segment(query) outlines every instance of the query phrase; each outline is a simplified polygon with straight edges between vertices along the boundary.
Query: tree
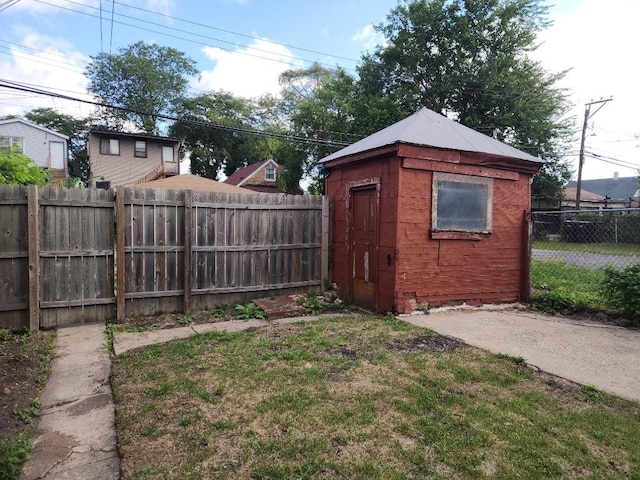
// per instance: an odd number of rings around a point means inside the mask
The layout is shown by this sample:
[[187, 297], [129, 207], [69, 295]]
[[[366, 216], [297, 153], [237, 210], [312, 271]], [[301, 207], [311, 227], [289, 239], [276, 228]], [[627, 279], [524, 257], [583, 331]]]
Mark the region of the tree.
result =
[[308, 143], [301, 142], [294, 146], [282, 147], [278, 158], [290, 172], [288, 181], [293, 184], [293, 175], [310, 178], [312, 182], [311, 190], [315, 192], [323, 192], [323, 179], [316, 170], [317, 161], [341, 148], [332, 144], [321, 145], [312, 141], [319, 140], [347, 145], [361, 138], [355, 128], [356, 122], [353, 106], [355, 79], [340, 68], [330, 69], [315, 64], [308, 68], [285, 71], [280, 77], [282, 105], [281, 109], [286, 120], [283, 124], [287, 126], [286, 131], [295, 136], [310, 139]]
[[49, 179], [49, 174], [47, 170], [41, 168], [31, 159], [20, 152], [18, 147], [14, 145], [13, 147], [6, 149], [0, 149], [0, 183], [6, 184], [25, 185], [43, 185], [47, 183]]
[[[177, 106], [178, 116], [186, 121], [177, 122], [169, 128], [170, 135], [184, 139], [186, 150], [190, 153], [191, 173], [216, 180], [221, 169], [228, 176], [240, 168], [264, 159], [270, 156], [269, 144], [264, 139], [244, 131], [256, 129], [257, 120], [254, 114], [255, 104], [250, 100], [243, 99], [224, 92], [218, 92], [180, 100]], [[214, 127], [208, 124], [213, 123], [221, 127]]]
[[385, 37], [384, 44], [377, 47], [374, 53], [364, 56], [358, 70], [360, 78], [357, 87], [359, 115], [375, 131], [402, 118], [424, 106], [456, 120], [465, 125], [535, 155], [539, 155], [549, 162], [542, 175], [559, 189], [567, 178], [568, 169], [560, 166], [560, 153], [572, 134], [572, 122], [563, 119], [569, 107], [566, 92], [555, 86], [564, 73], [550, 74], [530, 58], [529, 53], [535, 48], [536, 34], [548, 25], [546, 17], [548, 7], [542, 6], [540, 0], [415, 0], [398, 6], [391, 11], [385, 24], [376, 27]]
[[125, 122], [131, 122], [138, 129], [148, 134], [157, 134], [159, 130], [157, 115], [171, 112], [173, 103], [184, 95], [187, 89], [189, 78], [198, 72], [192, 59], [186, 57], [184, 53], [172, 48], [138, 42], [125, 48], [121, 48], [118, 54], [101, 53], [93, 57], [85, 72], [89, 82], [88, 91], [96, 96], [102, 102], [122, 108], [123, 110], [108, 108], [102, 109], [102, 118], [108, 124], [112, 123], [121, 128]]
[[68, 163], [69, 167], [69, 174], [71, 177], [78, 178], [84, 182], [88, 180], [90, 174], [88, 161], [87, 150], [88, 133], [91, 125], [91, 119], [87, 118], [83, 119], [79, 119], [69, 115], [59, 113], [50, 108], [39, 108], [26, 113], [25, 116], [28, 120], [65, 135], [69, 137], [69, 159]]

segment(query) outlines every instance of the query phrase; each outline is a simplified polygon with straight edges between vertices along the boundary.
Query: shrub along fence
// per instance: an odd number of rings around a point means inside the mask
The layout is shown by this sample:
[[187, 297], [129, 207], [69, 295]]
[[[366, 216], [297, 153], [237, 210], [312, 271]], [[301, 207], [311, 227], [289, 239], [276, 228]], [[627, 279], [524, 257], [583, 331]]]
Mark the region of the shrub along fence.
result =
[[328, 274], [328, 200], [324, 197], [259, 194], [227, 194], [204, 192], [118, 188], [117, 192], [91, 189], [42, 188], [0, 185], [0, 327], [16, 329], [27, 327], [34, 329], [168, 312], [189, 312], [213, 307], [222, 303], [244, 303], [256, 297], [307, 292], [320, 287]]

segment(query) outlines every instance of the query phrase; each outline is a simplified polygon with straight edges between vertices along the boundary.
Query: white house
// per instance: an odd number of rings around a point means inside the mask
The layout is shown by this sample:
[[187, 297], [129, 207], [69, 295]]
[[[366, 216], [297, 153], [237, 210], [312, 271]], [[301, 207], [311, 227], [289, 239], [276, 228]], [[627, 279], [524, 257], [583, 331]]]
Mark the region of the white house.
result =
[[53, 180], [67, 178], [68, 137], [59, 133], [21, 118], [15, 118], [6, 120], [0, 120], [0, 149], [18, 145], [20, 151], [30, 158], [40, 167], [51, 169]]

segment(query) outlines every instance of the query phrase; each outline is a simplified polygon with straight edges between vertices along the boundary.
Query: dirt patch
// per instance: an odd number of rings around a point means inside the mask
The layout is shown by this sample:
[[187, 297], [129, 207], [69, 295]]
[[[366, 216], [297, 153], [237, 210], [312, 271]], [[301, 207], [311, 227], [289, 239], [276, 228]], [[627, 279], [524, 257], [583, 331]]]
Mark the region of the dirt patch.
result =
[[28, 433], [34, 426], [35, 422], [34, 417], [37, 413], [33, 401], [38, 398], [46, 380], [46, 371], [43, 373], [43, 364], [49, 364], [53, 348], [54, 332], [37, 332], [39, 333], [19, 335], [5, 334], [0, 339], [0, 440], [13, 439], [21, 433]]
[[419, 351], [446, 352], [466, 345], [461, 341], [452, 337], [430, 334], [424, 334], [402, 339], [391, 340], [386, 347], [390, 350], [400, 352], [414, 352]]

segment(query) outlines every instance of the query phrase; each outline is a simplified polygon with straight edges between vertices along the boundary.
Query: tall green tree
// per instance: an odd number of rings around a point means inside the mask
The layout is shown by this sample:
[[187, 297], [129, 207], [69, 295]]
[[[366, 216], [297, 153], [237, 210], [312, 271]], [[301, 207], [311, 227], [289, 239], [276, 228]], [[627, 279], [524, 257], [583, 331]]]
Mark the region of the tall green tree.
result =
[[97, 97], [102, 102], [119, 107], [125, 110], [107, 108], [101, 109], [101, 118], [107, 125], [121, 127], [127, 122], [131, 122], [137, 129], [149, 134], [159, 134], [158, 115], [172, 112], [174, 103], [186, 93], [190, 77], [198, 73], [195, 62], [183, 53], [173, 48], [139, 42], [119, 50], [117, 54], [101, 53], [95, 56], [85, 70], [85, 74], [89, 80], [88, 91]]
[[281, 91], [281, 109], [286, 120], [285, 124], [287, 132], [298, 137], [309, 139], [309, 142], [300, 141], [296, 146], [284, 147], [280, 150], [282, 158], [286, 158], [285, 169], [290, 170], [290, 175], [298, 174], [311, 180], [311, 191], [322, 192], [323, 180], [316, 169], [318, 160], [336, 151], [340, 146], [316, 144], [313, 140], [320, 140], [345, 144], [353, 143], [361, 137], [356, 126], [357, 122], [354, 114], [353, 103], [355, 88], [355, 79], [341, 68], [331, 69], [315, 64], [308, 68], [285, 71], [280, 77]]
[[69, 137], [69, 149], [68, 147], [69, 158], [68, 163], [70, 176], [86, 182], [89, 177], [89, 168], [87, 152], [87, 148], [88, 134], [92, 120], [89, 118], [79, 119], [69, 115], [59, 113], [51, 108], [37, 108], [25, 114], [25, 118], [33, 122], [60, 133]]
[[[191, 173], [212, 179], [217, 179], [219, 171], [223, 171], [228, 176], [240, 168], [264, 159], [270, 156], [270, 146], [264, 138], [245, 132], [249, 130], [255, 130], [258, 120], [255, 114], [256, 105], [253, 101], [231, 95], [225, 92], [216, 92], [180, 100], [177, 104], [177, 111], [180, 118], [186, 120], [172, 125], [169, 130], [170, 135], [184, 139], [186, 149], [190, 155]], [[216, 123], [217, 127], [211, 125]]]
[[399, 5], [391, 11], [386, 22], [376, 28], [386, 39], [372, 54], [364, 56], [358, 68], [357, 105], [361, 117], [375, 131], [416, 111], [423, 106], [455, 119], [463, 124], [549, 161], [541, 176], [547, 177], [541, 189], [554, 196], [560, 191], [569, 174], [568, 168], [561, 166], [560, 155], [572, 134], [573, 123], [565, 118], [569, 107], [566, 92], [556, 86], [563, 73], [549, 73], [529, 55], [536, 48], [536, 34], [547, 26], [547, 7], [539, 0], [414, 0]]

